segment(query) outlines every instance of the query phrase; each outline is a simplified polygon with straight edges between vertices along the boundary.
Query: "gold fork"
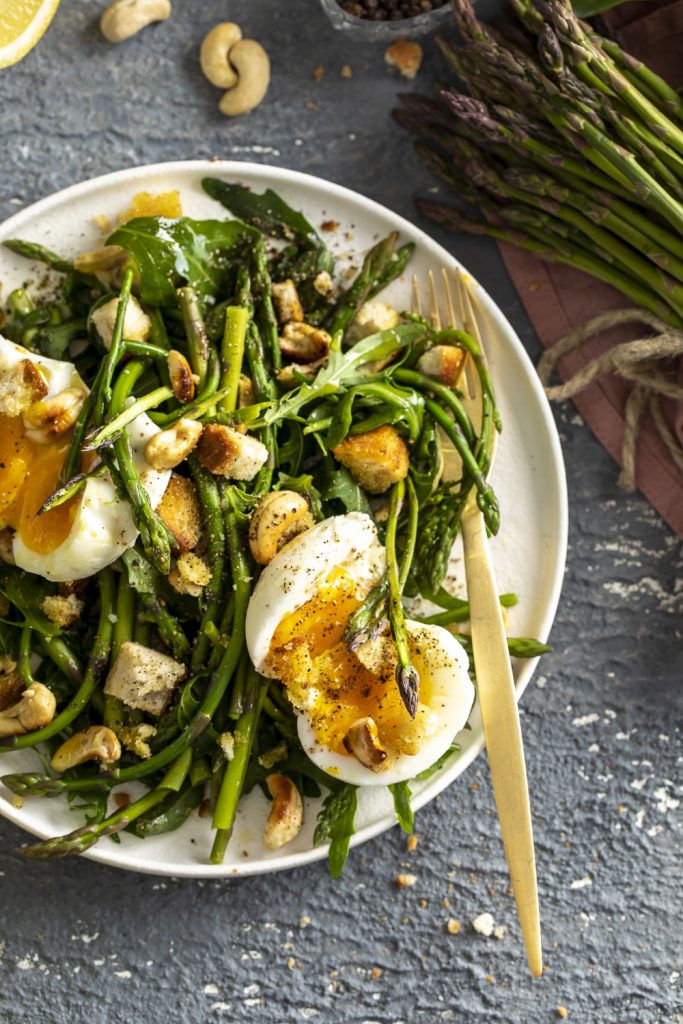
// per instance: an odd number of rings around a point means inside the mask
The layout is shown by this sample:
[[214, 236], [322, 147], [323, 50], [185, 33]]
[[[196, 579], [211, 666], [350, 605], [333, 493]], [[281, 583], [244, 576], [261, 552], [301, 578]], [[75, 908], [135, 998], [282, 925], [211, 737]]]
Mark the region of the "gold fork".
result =
[[[466, 502], [462, 517], [462, 532], [473, 651], [476, 668], [477, 687], [488, 757], [502, 836], [530, 970], [534, 977], [542, 974], [541, 934], [532, 826], [523, 745], [513, 677], [505, 630], [484, 520], [473, 488]], [[442, 268], [440, 294], [433, 273], [429, 272], [427, 282], [430, 317], [435, 328], [460, 326], [472, 336], [484, 353], [479, 325], [473, 306], [471, 290], [459, 272], [454, 273], [460, 316], [459, 325], [448, 272]], [[476, 427], [478, 416], [481, 420], [481, 392], [468, 355], [459, 381], [465, 394], [465, 403]], [[421, 314], [420, 292], [417, 279], [413, 277], [413, 309]], [[458, 477], [460, 469], [452, 452], [445, 472], [452, 478]]]

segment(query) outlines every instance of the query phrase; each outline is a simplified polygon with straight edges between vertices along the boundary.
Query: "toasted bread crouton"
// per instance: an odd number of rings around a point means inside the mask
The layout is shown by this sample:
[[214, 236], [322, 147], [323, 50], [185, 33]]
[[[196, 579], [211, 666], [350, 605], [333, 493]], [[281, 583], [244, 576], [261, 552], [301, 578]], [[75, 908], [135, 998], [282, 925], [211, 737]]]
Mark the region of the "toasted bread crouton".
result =
[[67, 628], [79, 618], [84, 608], [84, 602], [79, 599], [74, 592], [67, 595], [59, 595], [47, 596], [42, 600], [41, 609], [48, 619], [60, 628]]
[[248, 434], [244, 434], [223, 424], [207, 424], [204, 428], [197, 449], [197, 453], [200, 463], [213, 474], [225, 476], [240, 481], [247, 481], [253, 479], [268, 458], [268, 450], [260, 441]]
[[208, 564], [201, 558], [192, 552], [188, 552], [181, 555], [178, 559], [175, 567], [168, 576], [169, 581], [177, 592], [196, 597], [201, 596], [203, 589], [210, 581], [212, 577], [212, 571]]
[[156, 511], [173, 535], [181, 551], [189, 551], [195, 548], [200, 539], [203, 522], [201, 506], [195, 484], [189, 479], [178, 474], [172, 473], [165, 493]]
[[331, 335], [326, 331], [302, 322], [290, 322], [285, 325], [283, 333], [280, 337], [280, 348], [284, 357], [305, 365], [323, 359], [328, 355], [331, 344]]
[[409, 453], [406, 445], [394, 427], [386, 424], [368, 432], [346, 437], [333, 451], [333, 455], [348, 468], [352, 476], [361, 487], [371, 494], [379, 494], [385, 491], [394, 483], [406, 477], [409, 467]]
[[292, 321], [302, 321], [305, 317], [295, 284], [290, 278], [280, 283], [273, 283], [272, 288], [273, 297], [277, 312], [278, 319], [281, 324], [286, 324]]
[[466, 353], [461, 349], [453, 346], [443, 345], [437, 345], [425, 352], [420, 358], [417, 365], [418, 370], [423, 374], [450, 387], [455, 387], [463, 369]]
[[30, 359], [23, 359], [0, 375], [0, 413], [9, 417], [16, 417], [27, 411], [34, 404], [46, 396], [48, 391], [47, 385], [40, 371]]
[[353, 320], [347, 332], [346, 337], [349, 342], [354, 343], [381, 331], [397, 326], [401, 320], [397, 311], [380, 300], [374, 299], [363, 304]]
[[22, 677], [17, 668], [17, 663], [3, 654], [0, 658], [0, 712], [16, 704], [20, 699], [25, 687]]
[[277, 379], [282, 388], [289, 390], [299, 386], [302, 376], [305, 381], [311, 381], [315, 378], [320, 367], [325, 364], [326, 360], [324, 358], [308, 364], [291, 363], [281, 368], [277, 373]]
[[[123, 337], [129, 340], [140, 341], [146, 341], [151, 329], [151, 320], [142, 309], [134, 296], [130, 295], [128, 301], [124, 318]], [[101, 339], [104, 346], [108, 351], [111, 346], [117, 313], [119, 298], [114, 298], [99, 307], [92, 315], [91, 319]]]
[[126, 641], [122, 645], [115, 661], [108, 674], [104, 688], [104, 692], [119, 699], [128, 706], [157, 716], [162, 714], [168, 706], [180, 681], [185, 678], [187, 668], [172, 657], [133, 641]]

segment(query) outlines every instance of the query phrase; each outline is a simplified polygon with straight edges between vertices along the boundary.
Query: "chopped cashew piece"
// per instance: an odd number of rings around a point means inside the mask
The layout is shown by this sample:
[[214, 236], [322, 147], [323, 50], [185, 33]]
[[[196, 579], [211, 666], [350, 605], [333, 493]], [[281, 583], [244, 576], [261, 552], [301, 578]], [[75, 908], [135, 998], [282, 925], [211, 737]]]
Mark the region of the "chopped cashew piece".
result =
[[182, 353], [176, 350], [170, 350], [167, 359], [170, 380], [175, 398], [182, 404], [186, 404], [194, 398], [195, 392], [195, 380], [188, 360]]
[[148, 741], [157, 733], [157, 727], [147, 723], [139, 723], [141, 724], [130, 726], [124, 726], [120, 731], [120, 738], [125, 748], [143, 759], [147, 759], [153, 755]]
[[74, 258], [74, 268], [85, 273], [104, 274], [109, 274], [122, 268], [128, 258], [126, 250], [116, 245], [107, 245], [98, 249], [82, 253]]
[[116, 697], [129, 706], [159, 716], [166, 710], [180, 681], [185, 678], [187, 668], [172, 657], [133, 641], [126, 641], [122, 645], [115, 661], [108, 674], [104, 688], [105, 693]]
[[301, 829], [303, 817], [303, 807], [301, 797], [295, 784], [286, 776], [274, 773], [267, 776], [265, 781], [273, 800], [272, 807], [264, 831], [264, 846], [268, 849], [277, 849], [294, 839]]
[[251, 552], [256, 562], [262, 565], [267, 565], [289, 541], [314, 525], [314, 520], [305, 497], [295, 491], [276, 491], [266, 495], [260, 500], [251, 517], [249, 532], [249, 540]]
[[423, 374], [450, 387], [455, 386], [462, 372], [466, 356], [463, 350], [454, 346], [438, 345], [424, 352], [418, 361], [417, 369]]
[[397, 311], [380, 300], [374, 299], [363, 304], [353, 320], [347, 332], [347, 338], [351, 343], [355, 343], [371, 335], [396, 326], [400, 323], [400, 317]]
[[177, 592], [200, 598], [204, 588], [210, 581], [212, 577], [212, 571], [204, 560], [192, 552], [183, 553], [178, 559], [176, 566], [169, 575], [168, 580]]
[[202, 532], [203, 520], [202, 508], [194, 481], [173, 472], [164, 495], [156, 510], [173, 535], [181, 551], [193, 550], [197, 545]]
[[0, 375], [0, 414], [10, 417], [16, 417], [27, 411], [34, 404], [47, 395], [48, 389], [44, 378], [40, 371], [30, 359], [22, 359], [15, 365]]
[[131, 37], [151, 23], [168, 19], [171, 15], [172, 9], [170, 0], [115, 0], [103, 12], [100, 18], [100, 29], [105, 38], [111, 42], [118, 42], [123, 41]]
[[[143, 342], [147, 340], [152, 326], [150, 319], [140, 306], [135, 296], [130, 295], [128, 301], [124, 318], [123, 335], [125, 339]], [[115, 297], [95, 310], [91, 318], [105, 348], [109, 350], [112, 341], [119, 299]]]
[[83, 601], [78, 598], [74, 592], [67, 595], [49, 595], [44, 598], [41, 605], [41, 609], [50, 621], [61, 628], [67, 628], [79, 618], [85, 606]]
[[405, 443], [394, 427], [386, 424], [368, 432], [346, 437], [333, 451], [333, 455], [348, 468], [353, 478], [367, 491], [372, 494], [379, 494], [385, 491], [394, 483], [406, 477], [409, 467], [409, 453]]
[[202, 42], [200, 50], [200, 64], [203, 74], [214, 86], [224, 89], [231, 89], [238, 83], [238, 76], [231, 64], [229, 56], [232, 48], [242, 37], [241, 28], [234, 22], [221, 22], [209, 31]]
[[24, 684], [20, 674], [17, 670], [17, 663], [5, 655], [0, 655], [0, 712], [15, 704], [20, 700], [24, 688]]
[[74, 734], [61, 744], [51, 759], [50, 765], [55, 771], [62, 772], [81, 764], [89, 760], [97, 759], [103, 764], [111, 764], [119, 760], [121, 753], [120, 743], [115, 733], [109, 728], [103, 725], [95, 725]]
[[325, 297], [329, 296], [333, 290], [333, 282], [329, 272], [325, 270], [318, 273], [313, 282], [314, 289], [320, 294]]
[[348, 731], [344, 739], [344, 745], [347, 751], [353, 755], [363, 765], [371, 770], [376, 772], [380, 770], [387, 757], [387, 752], [380, 742], [377, 726], [374, 720], [370, 716], [355, 721]]
[[280, 339], [280, 349], [285, 357], [302, 364], [309, 364], [325, 358], [329, 352], [331, 344], [331, 337], [328, 332], [320, 328], [316, 328], [305, 323], [292, 321], [286, 324]]
[[219, 104], [219, 109], [224, 115], [232, 117], [247, 113], [261, 103], [267, 92], [270, 82], [270, 63], [268, 55], [262, 46], [254, 40], [242, 39], [233, 45], [230, 51], [230, 63], [237, 73], [238, 83], [224, 94]]
[[56, 710], [56, 700], [51, 691], [41, 683], [35, 683], [23, 692], [19, 701], [0, 712], [0, 737], [6, 737], [20, 735], [39, 729], [51, 722]]
[[213, 474], [225, 476], [240, 481], [252, 480], [268, 459], [268, 450], [264, 444], [250, 435], [241, 433], [230, 427], [220, 424], [207, 424], [204, 428], [197, 449], [197, 453], [200, 463]]
[[272, 284], [272, 293], [280, 323], [286, 324], [292, 321], [303, 321], [304, 313], [294, 281], [288, 279], [282, 282]]
[[36, 402], [25, 412], [24, 419], [27, 429], [26, 433], [33, 439], [39, 441], [65, 433], [75, 424], [86, 398], [86, 392], [80, 387], [70, 387], [56, 395]]
[[175, 468], [191, 453], [198, 443], [202, 433], [202, 425], [196, 421], [188, 418], [180, 418], [172, 426], [153, 435], [148, 442], [145, 448], [145, 460], [156, 470], [161, 471]]

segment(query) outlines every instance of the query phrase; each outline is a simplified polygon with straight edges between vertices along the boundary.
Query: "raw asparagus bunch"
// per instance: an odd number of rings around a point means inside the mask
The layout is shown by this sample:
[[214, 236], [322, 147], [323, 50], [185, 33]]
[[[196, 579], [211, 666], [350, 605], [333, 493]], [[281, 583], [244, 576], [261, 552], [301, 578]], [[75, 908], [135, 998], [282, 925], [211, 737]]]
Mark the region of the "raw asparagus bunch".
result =
[[504, 35], [478, 21], [469, 0], [452, 0], [454, 19], [463, 40], [460, 46], [441, 39], [438, 44], [468, 94], [449, 84], [436, 84], [436, 98], [405, 95], [395, 118], [418, 137], [417, 150], [422, 159], [466, 201], [485, 213], [485, 220], [438, 202], [418, 200], [420, 212], [455, 231], [488, 235], [534, 252], [544, 259], [576, 267], [608, 283], [678, 328], [683, 324], [683, 101], [662, 79], [576, 17], [568, 0], [513, 0], [512, 6], [523, 30], [512, 25]]

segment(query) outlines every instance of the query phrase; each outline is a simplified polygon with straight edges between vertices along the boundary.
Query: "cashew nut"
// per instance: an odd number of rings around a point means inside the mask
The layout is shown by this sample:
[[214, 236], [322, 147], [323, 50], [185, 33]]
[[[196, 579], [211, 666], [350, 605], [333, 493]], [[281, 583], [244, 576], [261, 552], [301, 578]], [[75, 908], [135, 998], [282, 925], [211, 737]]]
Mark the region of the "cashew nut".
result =
[[182, 404], [186, 404], [194, 398], [195, 390], [195, 380], [188, 360], [182, 353], [176, 350], [171, 350], [168, 354], [167, 361], [171, 385], [176, 399]]
[[100, 28], [102, 33], [109, 42], [119, 42], [129, 38], [151, 23], [168, 19], [172, 11], [171, 0], [115, 0], [103, 12], [100, 19]]
[[54, 695], [47, 687], [40, 683], [35, 683], [24, 691], [20, 700], [0, 713], [0, 737], [20, 735], [39, 729], [51, 722], [56, 710], [56, 701]]
[[202, 425], [195, 420], [187, 418], [182, 418], [166, 430], [160, 431], [152, 436], [145, 447], [145, 460], [156, 470], [161, 471], [171, 469], [178, 465], [187, 457], [197, 444], [202, 433]]
[[200, 64], [203, 74], [213, 85], [223, 89], [231, 89], [238, 83], [238, 76], [235, 70], [231, 65], [229, 56], [232, 48], [242, 37], [241, 29], [237, 24], [230, 22], [224, 22], [218, 24], [208, 32], [201, 45], [200, 52]]
[[86, 393], [81, 388], [75, 387], [69, 387], [56, 395], [33, 404], [28, 410], [25, 415], [30, 436], [37, 440], [44, 440], [44, 434], [48, 437], [62, 434], [71, 428], [77, 420], [86, 397]]
[[387, 752], [380, 742], [377, 726], [374, 720], [370, 717], [358, 719], [350, 728], [344, 739], [344, 745], [348, 752], [354, 756], [363, 765], [373, 771], [379, 771], [387, 757]]
[[234, 44], [230, 51], [230, 62], [237, 72], [238, 78], [237, 84], [224, 94], [219, 104], [219, 109], [224, 115], [232, 117], [246, 113], [258, 106], [266, 95], [270, 81], [270, 63], [267, 53], [259, 43], [253, 40], [243, 39]]
[[294, 491], [278, 491], [267, 494], [257, 505], [251, 519], [249, 531], [249, 540], [251, 553], [257, 563], [267, 565], [283, 547], [296, 536], [315, 524], [305, 497]]
[[280, 774], [271, 774], [266, 777], [265, 781], [273, 800], [271, 811], [264, 830], [264, 846], [268, 849], [277, 849], [294, 839], [301, 829], [303, 817], [303, 809], [301, 797], [297, 788], [290, 778]]
[[59, 747], [51, 759], [51, 766], [55, 771], [63, 772], [89, 760], [97, 759], [103, 764], [112, 764], [121, 757], [121, 749], [119, 741], [115, 733], [108, 727], [101, 725], [95, 725], [74, 734], [63, 743]]

